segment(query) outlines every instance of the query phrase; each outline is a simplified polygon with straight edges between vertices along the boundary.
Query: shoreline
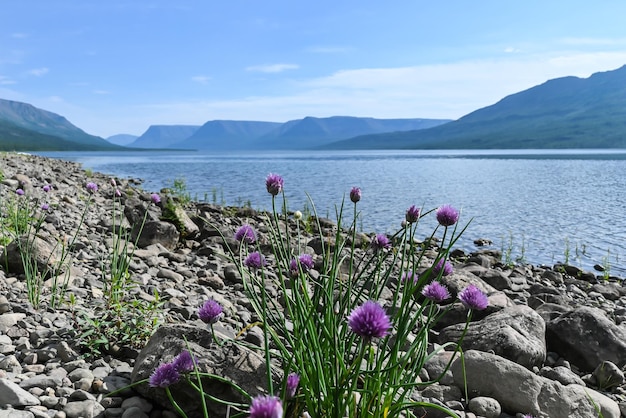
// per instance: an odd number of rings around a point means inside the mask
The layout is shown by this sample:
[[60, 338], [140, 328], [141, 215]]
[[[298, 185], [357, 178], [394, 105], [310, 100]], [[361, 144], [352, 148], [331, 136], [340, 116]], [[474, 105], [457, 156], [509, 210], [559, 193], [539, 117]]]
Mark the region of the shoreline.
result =
[[[162, 193], [159, 204], [132, 179], [116, 179], [113, 187], [109, 175], [83, 170], [78, 163], [27, 155], [0, 154], [0, 160], [4, 178], [0, 183], [0, 198], [4, 203], [16, 198], [15, 189], [23, 187], [24, 197], [51, 205], [38, 236], [51, 245], [78, 231], [72, 254], [68, 291], [75, 299], [71, 305], [66, 301], [57, 310], [46, 307], [51, 288], [45, 286], [43, 303], [39, 310], [29, 303], [24, 274], [0, 267], [0, 385], [15, 398], [5, 399], [0, 393], [0, 409], [11, 404], [13, 413], [60, 418], [86, 416], [170, 418], [176, 416], [167, 409], [167, 400], [144, 387], [111, 397], [104, 396], [144, 376], [167, 352], [151, 339], [152, 358], [144, 351], [145, 346], [132, 347], [119, 341], [98, 356], [84, 357], [85, 351], [96, 343], [80, 344], [87, 323], [75, 319], [80, 312], [104, 322], [106, 315], [102, 269], [112, 249], [111, 232], [121, 225], [129, 229], [144, 216], [153, 233], [141, 238], [128, 269], [133, 282], [126, 295], [142, 303], [152, 303], [155, 289], [161, 297], [158, 312], [162, 333], [184, 329], [202, 336], [207, 327], [198, 318], [197, 309], [208, 296], [224, 305], [225, 314], [214, 331], [223, 338], [233, 338], [256, 318], [234, 268], [224, 250], [238, 226], [248, 222], [260, 232], [259, 241], [267, 245], [265, 217], [252, 209], [195, 203], [174, 223], [163, 218], [168, 196]], [[588, 391], [601, 406], [605, 417], [619, 417], [619, 408], [626, 410], [626, 384], [623, 377], [618, 385], [603, 388], [595, 369], [602, 359], [615, 365], [619, 371], [626, 365], [626, 289], [621, 278], [606, 280], [568, 265], [560, 269], [525, 264], [509, 268], [498, 261], [498, 250], [453, 254], [454, 274], [442, 279], [454, 295], [469, 282], [479, 287], [489, 296], [489, 309], [475, 316], [463, 349], [467, 351], [469, 371], [488, 360], [490, 381], [525, 378], [534, 388], [548, 387], [555, 392], [552, 400], [541, 400], [544, 410], [536, 412], [537, 399], [525, 398], [533, 393], [506, 392], [506, 387], [493, 388], [476, 375], [469, 375], [474, 399], [484, 397], [494, 400], [501, 412], [493, 417], [504, 418], [532, 412], [538, 417], [590, 417], [588, 408], [578, 395]], [[436, 401], [469, 418], [489, 416], [463, 396], [453, 369], [439, 384], [430, 386], [415, 396]], [[451, 314], [440, 322], [432, 344], [442, 344], [455, 335], [455, 328], [468, 314], [461, 304], [450, 303]], [[125, 221], [112, 223], [114, 195], [119, 188]], [[253, 327], [243, 337], [251, 346], [262, 347], [263, 334]], [[305, 235], [302, 242], [310, 254], [318, 259], [323, 256], [314, 244], [314, 235]], [[199, 351], [223, 359], [227, 348], [197, 345]], [[253, 386], [263, 384], [251, 370], [241, 377]], [[423, 372], [432, 378], [442, 360], [438, 357]], [[371, 234], [359, 234], [365, 252]], [[521, 368], [515, 378], [506, 374], [514, 364]], [[91, 194], [84, 188], [90, 181], [100, 186]], [[333, 222], [321, 222], [321, 227], [333, 230]], [[435, 251], [426, 256], [425, 263], [432, 262]], [[46, 184], [53, 187], [49, 193], [41, 190]], [[197, 221], [201, 218], [210, 219], [210, 224]], [[588, 326], [590, 318], [596, 320], [594, 327]], [[554, 413], [560, 407], [565, 415]], [[386, 295], [381, 303], [390, 304]], [[601, 350], [594, 341], [602, 341]]]

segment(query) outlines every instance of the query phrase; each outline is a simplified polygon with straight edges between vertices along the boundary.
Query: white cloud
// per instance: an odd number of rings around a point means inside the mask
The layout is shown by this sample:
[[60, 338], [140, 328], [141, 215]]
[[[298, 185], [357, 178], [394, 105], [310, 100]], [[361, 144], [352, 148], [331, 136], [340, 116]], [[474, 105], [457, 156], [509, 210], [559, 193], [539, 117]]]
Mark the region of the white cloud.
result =
[[8, 77], [0, 75], [0, 85], [9, 85], [16, 84], [16, 81], [15, 81]]
[[205, 85], [206, 84], [211, 80], [211, 77], [207, 76], [194, 76], [190, 79], [193, 81], [197, 83]]
[[29, 70], [28, 73], [30, 75], [37, 76], [35, 77], [40, 77], [48, 73], [49, 71], [49, 69], [45, 67], [41, 67], [43, 68], [38, 68]]
[[261, 65], [255, 66], [251, 66], [246, 68], [247, 71], [251, 71], [267, 73], [279, 73], [287, 70], [291, 70], [298, 69], [300, 65], [292, 64], [288, 64], [280, 63], [278, 64]]

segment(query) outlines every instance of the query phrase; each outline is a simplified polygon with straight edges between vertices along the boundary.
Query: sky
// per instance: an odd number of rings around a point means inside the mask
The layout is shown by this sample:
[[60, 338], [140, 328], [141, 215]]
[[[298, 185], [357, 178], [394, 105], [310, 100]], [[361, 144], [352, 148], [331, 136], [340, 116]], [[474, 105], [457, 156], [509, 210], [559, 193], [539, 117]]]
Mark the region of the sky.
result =
[[218, 0], [0, 0], [0, 98], [24, 102], [61, 115], [90, 134], [106, 137], [120, 133], [140, 135], [151, 125], [202, 125], [207, 121], [221, 119], [283, 122], [308, 116], [325, 117], [338, 115], [383, 118], [436, 118], [455, 119], [507, 96], [561, 76], [589, 77], [592, 73], [616, 69], [626, 64], [626, 0], [535, 0], [517, 1], [495, 0], [392, 0], [336, 0], [332, 1]]

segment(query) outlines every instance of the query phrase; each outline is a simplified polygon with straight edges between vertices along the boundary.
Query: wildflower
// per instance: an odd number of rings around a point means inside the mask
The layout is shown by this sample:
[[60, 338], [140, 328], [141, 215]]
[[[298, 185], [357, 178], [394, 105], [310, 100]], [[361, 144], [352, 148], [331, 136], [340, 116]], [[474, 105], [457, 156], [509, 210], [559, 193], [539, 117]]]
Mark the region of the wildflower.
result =
[[116, 197], [121, 197], [121, 191], [118, 189], [116, 189], [114, 193]]
[[447, 227], [455, 224], [458, 220], [459, 214], [458, 210], [453, 207], [449, 205], [441, 205], [436, 211], [436, 217], [440, 225]]
[[23, 196], [25, 193], [23, 189], [19, 188], [17, 189], [16, 189], [15, 193], [19, 196]]
[[88, 182], [86, 185], [86, 189], [92, 193], [94, 193], [98, 191], [98, 186], [97, 184], [92, 182]]
[[381, 338], [388, 334], [391, 324], [390, 320], [385, 311], [377, 302], [369, 300], [362, 305], [357, 307], [352, 310], [348, 318], [348, 324], [352, 331], [358, 335], [368, 340], [374, 337]]
[[253, 228], [249, 224], [245, 224], [240, 227], [236, 231], [234, 236], [235, 240], [249, 244], [253, 244], [256, 240], [256, 234]]
[[361, 189], [357, 187], [353, 187], [350, 192], [350, 200], [355, 204], [360, 201], [361, 197]]
[[372, 247], [376, 250], [388, 249], [392, 246], [390, 241], [385, 234], [377, 234], [371, 244]]
[[448, 261], [447, 261], [442, 258], [443, 259], [440, 259], [438, 263], [432, 266], [432, 273], [436, 276], [437, 276], [441, 273], [442, 276], [447, 276], [452, 274], [454, 269], [453, 268], [452, 264]]
[[207, 299], [204, 303], [198, 310], [198, 317], [204, 322], [208, 324], [213, 324], [219, 320], [223, 312], [223, 308], [218, 302], [213, 299]]
[[153, 372], [149, 378], [149, 385], [152, 387], [159, 387], [164, 388], [176, 383], [180, 380], [180, 375], [172, 363], [163, 363], [158, 366]]
[[401, 282], [406, 282], [410, 280], [412, 280], [414, 284], [418, 281], [418, 275], [411, 271], [406, 271], [401, 274], [400, 279]]
[[154, 193], [150, 196], [152, 203], [157, 204], [159, 204], [161, 202], [161, 198], [159, 194], [155, 193]]
[[253, 399], [251, 404], [250, 411], [250, 418], [282, 418], [283, 410], [281, 402], [279, 398], [275, 396], [263, 395], [259, 395]]
[[301, 220], [303, 217], [303, 215], [301, 211], [295, 211], [293, 215], [295, 220]]
[[286, 385], [286, 398], [289, 399], [294, 397], [296, 393], [300, 378], [298, 374], [296, 373], [291, 373], [287, 376]]
[[433, 281], [422, 289], [422, 295], [431, 300], [437, 303], [439, 303], [449, 298], [450, 294], [447, 288], [443, 285], [437, 281]]
[[188, 350], [184, 350], [174, 358], [171, 363], [176, 371], [179, 373], [184, 373], [189, 372], [193, 370], [195, 366], [193, 357]]
[[48, 184], [47, 184], [42, 187], [42, 190], [47, 193], [48, 192], [52, 189], [52, 186]]
[[44, 202], [41, 206], [41, 210], [46, 211], [50, 210], [49, 209], [49, 204], [45, 203]]
[[284, 180], [280, 175], [271, 173], [266, 177], [266, 187], [268, 192], [274, 196], [280, 193], [283, 189]]
[[297, 257], [291, 260], [289, 266], [289, 270], [292, 276], [297, 276], [301, 268], [304, 273], [308, 271], [314, 267], [314, 262], [312, 256], [308, 254], [302, 254]]
[[489, 304], [487, 296], [479, 289], [474, 285], [470, 285], [458, 294], [459, 298], [463, 304], [467, 307], [471, 309], [480, 310], [484, 310]]
[[115, 179], [113, 178], [110, 179], [110, 183], [113, 187], [117, 187], [117, 184]]
[[405, 217], [407, 222], [410, 223], [414, 223], [418, 221], [420, 216], [420, 209], [418, 208], [414, 205], [413, 205], [407, 209]]
[[244, 261], [244, 265], [252, 269], [259, 269], [266, 265], [266, 261], [264, 256], [260, 253], [258, 252], [253, 252], [248, 255]]

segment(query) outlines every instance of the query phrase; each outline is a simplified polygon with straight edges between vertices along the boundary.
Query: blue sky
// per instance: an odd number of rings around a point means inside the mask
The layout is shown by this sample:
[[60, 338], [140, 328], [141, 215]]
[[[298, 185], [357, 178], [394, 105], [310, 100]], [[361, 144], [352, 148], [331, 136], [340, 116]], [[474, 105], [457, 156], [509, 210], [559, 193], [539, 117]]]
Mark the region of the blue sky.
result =
[[0, 98], [22, 101], [62, 115], [87, 132], [104, 137], [119, 133], [141, 134], [152, 124], [201, 124], [214, 119], [285, 121], [310, 116], [350, 115], [383, 118], [458, 118], [476, 109], [492, 104], [505, 96], [555, 78], [570, 75], [586, 77], [595, 72], [616, 69], [626, 64], [626, 2], [622, 0], [565, 0], [512, 2], [503, 0], [397, 1], [346, 0], [342, 1], [204, 0], [104, 0], [5, 0], [0, 2]]

